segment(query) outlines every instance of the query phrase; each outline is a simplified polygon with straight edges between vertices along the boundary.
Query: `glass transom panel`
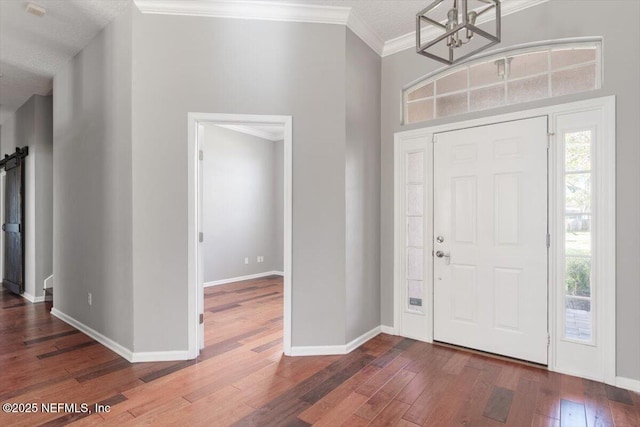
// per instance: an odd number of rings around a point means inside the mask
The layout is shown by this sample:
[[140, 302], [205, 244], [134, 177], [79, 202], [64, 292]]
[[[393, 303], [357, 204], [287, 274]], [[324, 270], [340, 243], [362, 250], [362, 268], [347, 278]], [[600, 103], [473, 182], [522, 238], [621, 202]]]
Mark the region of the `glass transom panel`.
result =
[[541, 99], [593, 90], [601, 88], [601, 49], [599, 40], [561, 45], [542, 46], [537, 48], [515, 49], [511, 51], [478, 59], [456, 67], [450, 67], [411, 86], [404, 91], [403, 120], [405, 124], [424, 122], [438, 118], [451, 116], [498, 107], [503, 105], [528, 102]]

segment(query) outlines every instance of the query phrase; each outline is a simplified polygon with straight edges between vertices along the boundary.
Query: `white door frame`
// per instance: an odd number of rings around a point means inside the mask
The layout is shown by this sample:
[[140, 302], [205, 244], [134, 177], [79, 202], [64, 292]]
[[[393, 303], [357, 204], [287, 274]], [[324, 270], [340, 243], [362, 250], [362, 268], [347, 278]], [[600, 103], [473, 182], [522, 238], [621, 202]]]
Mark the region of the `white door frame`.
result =
[[188, 228], [188, 337], [189, 359], [195, 359], [204, 345], [199, 324], [200, 307], [203, 297], [202, 252], [199, 248], [199, 234], [202, 230], [199, 178], [201, 174], [201, 168], [199, 160], [199, 151], [198, 124], [202, 122], [229, 125], [283, 125], [284, 131], [284, 272], [283, 346], [285, 355], [291, 355], [292, 267], [292, 174], [293, 170], [292, 129], [292, 116], [264, 115], [253, 115], [210, 113], [188, 113], [188, 215], [189, 219]]
[[[541, 116], [548, 116], [550, 140], [554, 140], [556, 118], [564, 114], [600, 109], [603, 119], [604, 137], [597, 149], [599, 158], [598, 182], [595, 190], [598, 206], [603, 206], [598, 240], [607, 256], [594, 257], [601, 289], [598, 306], [601, 313], [608, 313], [596, 319], [596, 333], [599, 338], [604, 364], [603, 378], [593, 378], [589, 373], [569, 372], [557, 365], [559, 337], [557, 333], [561, 321], [558, 317], [559, 305], [563, 303], [557, 296], [560, 284], [556, 281], [554, 272], [558, 263], [554, 232], [557, 228], [556, 201], [556, 189], [558, 184], [555, 150], [550, 150], [549, 161], [549, 229], [552, 234], [549, 261], [549, 287], [548, 324], [550, 336], [548, 364], [548, 370], [597, 379], [609, 384], [616, 384], [616, 307], [615, 236], [616, 230], [615, 209], [615, 95], [587, 100], [445, 124], [395, 133], [394, 140], [394, 333], [402, 335], [401, 317], [404, 255], [401, 245], [401, 235], [403, 231], [402, 192], [402, 151], [404, 142], [420, 139], [432, 149], [434, 134], [449, 131]], [[426, 305], [432, 311], [426, 315], [428, 342], [433, 342], [433, 277], [427, 277], [427, 297], [431, 300]], [[428, 200], [427, 209], [433, 210], [433, 200]], [[425, 251], [432, 250], [432, 242], [428, 242]]]

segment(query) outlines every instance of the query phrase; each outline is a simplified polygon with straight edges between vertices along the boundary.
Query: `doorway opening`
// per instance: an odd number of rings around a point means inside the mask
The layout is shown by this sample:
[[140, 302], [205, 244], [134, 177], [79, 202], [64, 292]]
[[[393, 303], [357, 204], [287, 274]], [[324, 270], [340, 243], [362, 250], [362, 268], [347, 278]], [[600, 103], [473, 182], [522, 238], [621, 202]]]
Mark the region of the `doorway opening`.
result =
[[[206, 346], [215, 346], [227, 335], [237, 338], [244, 335], [257, 338], [259, 350], [278, 348], [281, 342], [284, 355], [291, 353], [291, 323], [292, 199], [292, 117], [282, 116], [190, 113], [188, 117], [189, 131], [189, 281], [189, 357], [195, 359]], [[211, 325], [234, 325], [225, 333], [220, 333]], [[256, 327], [247, 328], [253, 320]], [[205, 334], [205, 324], [209, 329]]]

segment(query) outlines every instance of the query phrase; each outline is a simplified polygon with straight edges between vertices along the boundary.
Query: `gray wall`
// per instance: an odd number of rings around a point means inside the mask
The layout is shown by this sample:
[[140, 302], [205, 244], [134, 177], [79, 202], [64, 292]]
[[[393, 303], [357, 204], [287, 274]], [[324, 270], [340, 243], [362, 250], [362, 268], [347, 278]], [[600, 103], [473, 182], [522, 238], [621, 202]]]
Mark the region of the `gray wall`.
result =
[[[575, 1], [556, 0], [504, 18], [501, 48], [530, 42], [584, 36], [604, 36], [604, 84], [602, 89], [592, 92], [568, 96], [431, 121], [428, 125], [433, 125], [527, 109], [607, 95], [615, 95], [617, 106], [617, 237], [617, 375], [640, 380], [640, 288], [639, 284], [640, 272], [640, 162], [640, 79], [640, 29], [638, 25], [640, 3], [628, 1], [608, 1], [605, 8], [602, 2], [581, 2], [577, 14]], [[439, 68], [436, 62], [425, 59], [410, 49], [382, 59], [382, 148], [381, 227], [382, 257], [381, 262], [382, 324], [393, 325], [393, 132], [426, 126], [422, 124], [402, 126], [400, 122], [401, 93], [403, 86]]]
[[187, 240], [188, 234], [187, 177], [187, 112], [293, 115], [293, 286], [292, 341], [295, 346], [345, 344], [345, 103], [345, 30], [344, 26], [180, 16], [146, 15], [136, 13], [134, 18], [133, 117], [133, 243], [135, 316], [135, 351], [153, 351], [187, 348]]
[[[132, 97], [132, 52], [131, 11], [127, 10], [91, 41], [89, 45], [60, 70], [54, 79], [54, 135], [53, 168], [54, 251], [53, 264], [55, 287], [54, 307], [129, 349], [133, 347], [132, 180], [131, 143]], [[152, 159], [160, 151], [157, 146], [146, 154]], [[93, 306], [88, 306], [87, 295], [90, 291], [93, 295]], [[168, 167], [163, 173], [167, 176], [174, 167]], [[155, 268], [162, 269], [162, 264], [157, 264]]]
[[52, 97], [34, 95], [3, 123], [0, 129], [0, 155], [13, 153], [16, 147], [29, 146], [29, 152], [25, 166], [25, 292], [36, 297], [44, 296], [43, 284], [45, 279], [52, 274], [52, 223], [52, 141], [53, 137], [52, 124]]
[[380, 108], [381, 58], [350, 30], [346, 30], [346, 157], [345, 162], [346, 238], [346, 317], [347, 343], [380, 324], [380, 281], [379, 277], [380, 247], [380, 218], [379, 214], [380, 194]]
[[[277, 204], [283, 197], [277, 198], [277, 189], [282, 193], [282, 169], [279, 174], [280, 180], [276, 180], [276, 168], [278, 164], [282, 167], [282, 161], [276, 159], [276, 142], [209, 124], [203, 124], [201, 146], [204, 153], [203, 168], [203, 186], [204, 282], [208, 282], [273, 271], [282, 271], [283, 238], [276, 240], [276, 233], [283, 230], [283, 208]], [[257, 263], [257, 256], [264, 256], [264, 262]], [[249, 264], [244, 264], [245, 257], [249, 259]]]

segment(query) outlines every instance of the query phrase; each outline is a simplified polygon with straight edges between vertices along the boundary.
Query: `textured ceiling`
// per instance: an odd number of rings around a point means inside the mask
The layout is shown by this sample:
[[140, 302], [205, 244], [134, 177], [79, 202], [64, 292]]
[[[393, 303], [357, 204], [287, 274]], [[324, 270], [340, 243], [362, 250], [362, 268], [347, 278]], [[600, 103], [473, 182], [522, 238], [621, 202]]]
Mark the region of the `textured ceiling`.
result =
[[51, 90], [52, 78], [59, 67], [68, 61], [84, 47], [105, 26], [112, 20], [129, 4], [129, 0], [37, 0], [33, 1], [47, 10], [46, 16], [40, 17], [25, 12], [27, 0], [0, 0], [0, 73], [4, 76], [0, 77], [0, 124], [33, 94], [48, 95]]

